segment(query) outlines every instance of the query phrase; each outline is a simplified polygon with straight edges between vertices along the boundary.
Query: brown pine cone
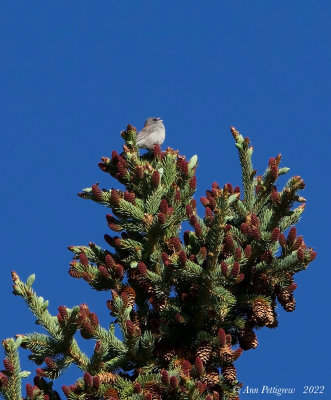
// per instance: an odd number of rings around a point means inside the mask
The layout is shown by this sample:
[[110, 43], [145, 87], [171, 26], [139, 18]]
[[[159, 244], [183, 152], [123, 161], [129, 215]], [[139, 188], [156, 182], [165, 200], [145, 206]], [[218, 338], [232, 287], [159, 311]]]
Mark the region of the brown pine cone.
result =
[[205, 364], [206, 364], [210, 357], [212, 349], [211, 345], [208, 343], [201, 343], [198, 348], [196, 353], [199, 358], [200, 356], [201, 361]]
[[227, 345], [222, 348], [221, 347], [220, 354], [219, 352], [221, 358], [223, 361], [224, 362], [228, 363], [233, 361], [233, 352], [231, 348], [231, 346]]
[[136, 294], [133, 288], [129, 286], [128, 286], [124, 288], [125, 289], [121, 292], [121, 296], [123, 300], [127, 306], [132, 307], [135, 303]]
[[219, 380], [220, 376], [218, 372], [219, 371], [210, 371], [209, 373], [208, 371], [202, 379], [202, 382], [207, 384], [208, 387], [211, 388], [219, 384]]
[[258, 299], [253, 302], [252, 308], [253, 314], [256, 320], [259, 324], [264, 325], [267, 323], [272, 323], [274, 319], [273, 314], [273, 310], [270, 304], [264, 300], [262, 299]]
[[234, 365], [232, 364], [226, 364], [222, 369], [222, 374], [223, 376], [228, 382], [233, 383], [237, 378], [236, 373], [236, 369]]
[[243, 350], [247, 350], [252, 349], [257, 347], [258, 343], [258, 341], [255, 332], [252, 330], [247, 328], [242, 331], [240, 336], [239, 339], [240, 346]]
[[296, 302], [292, 294], [291, 294], [290, 298], [286, 303], [282, 304], [283, 307], [285, 311], [290, 312], [294, 311], [296, 306]]
[[266, 327], [271, 328], [276, 328], [278, 325], [277, 314], [274, 310], [270, 315], [268, 312], [267, 320], [265, 324]]

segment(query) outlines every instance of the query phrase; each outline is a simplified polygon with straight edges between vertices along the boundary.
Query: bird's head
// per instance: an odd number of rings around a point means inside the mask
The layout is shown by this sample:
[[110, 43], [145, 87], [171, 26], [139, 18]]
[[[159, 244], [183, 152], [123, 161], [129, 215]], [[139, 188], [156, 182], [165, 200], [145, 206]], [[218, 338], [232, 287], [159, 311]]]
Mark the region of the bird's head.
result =
[[150, 117], [146, 119], [144, 126], [155, 124], [157, 124], [161, 122], [162, 124], [163, 120], [161, 118], [157, 117]]

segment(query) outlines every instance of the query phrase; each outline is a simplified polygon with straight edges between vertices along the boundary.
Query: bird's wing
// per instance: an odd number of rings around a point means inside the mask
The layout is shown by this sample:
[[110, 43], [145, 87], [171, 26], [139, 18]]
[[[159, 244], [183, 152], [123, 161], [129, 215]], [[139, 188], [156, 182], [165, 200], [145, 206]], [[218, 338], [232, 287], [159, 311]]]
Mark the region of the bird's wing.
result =
[[154, 131], [155, 131], [155, 127], [153, 126], [146, 126], [148, 127], [144, 127], [139, 133], [137, 137], [137, 142], [141, 141], [142, 140], [148, 136], [148, 135]]

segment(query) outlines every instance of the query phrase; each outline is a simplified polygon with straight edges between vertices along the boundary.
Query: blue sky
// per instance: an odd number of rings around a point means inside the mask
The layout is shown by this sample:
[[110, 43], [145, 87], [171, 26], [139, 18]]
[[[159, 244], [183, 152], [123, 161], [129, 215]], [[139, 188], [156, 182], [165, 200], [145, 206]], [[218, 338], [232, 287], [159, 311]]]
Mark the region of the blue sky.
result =
[[[141, 129], [146, 116], [161, 116], [165, 121], [167, 136], [165, 144], [179, 150], [188, 157], [197, 154], [199, 158], [197, 200], [213, 182], [240, 184], [240, 170], [237, 153], [229, 129], [231, 125], [250, 138], [254, 147], [254, 166], [262, 174], [270, 157], [282, 153], [284, 166], [291, 167], [291, 175], [301, 175], [307, 184], [302, 194], [309, 200], [298, 229], [307, 243], [318, 251], [318, 257], [307, 270], [297, 275], [298, 288], [295, 293], [297, 308], [292, 314], [280, 311], [280, 326], [276, 329], [259, 331], [259, 349], [246, 352], [237, 363], [239, 379], [246, 385], [260, 388], [264, 385], [296, 388], [296, 395], [282, 398], [302, 399], [304, 385], [327, 385], [330, 376], [329, 347], [325, 340], [330, 332], [329, 301], [328, 212], [329, 174], [331, 62], [331, 5], [329, 1], [312, 2], [299, 0], [271, 2], [251, 1], [167, 2], [142, 0], [122, 2], [105, 1], [91, 2], [3, 2], [0, 6], [0, 105], [2, 195], [0, 200], [2, 259], [0, 290], [2, 309], [1, 338], [35, 330], [34, 320], [21, 299], [11, 295], [10, 270], [15, 269], [22, 279], [34, 272], [38, 276], [34, 286], [40, 295], [50, 300], [50, 309], [54, 314], [60, 304], [71, 306], [86, 302], [99, 316], [105, 327], [110, 320], [104, 304], [109, 294], [93, 292], [84, 282], [71, 279], [67, 273], [71, 255], [66, 246], [73, 244], [86, 244], [91, 241], [104, 245], [106, 210], [75, 196], [81, 189], [99, 181], [104, 188], [117, 185], [96, 167], [100, 157], [109, 155], [113, 149], [121, 150], [122, 142], [119, 133], [129, 122]], [[61, 378], [61, 383], [71, 384], [80, 373], [74, 370]], [[22, 367], [34, 370], [34, 365], [25, 360]], [[259, 395], [258, 400], [271, 396]]]

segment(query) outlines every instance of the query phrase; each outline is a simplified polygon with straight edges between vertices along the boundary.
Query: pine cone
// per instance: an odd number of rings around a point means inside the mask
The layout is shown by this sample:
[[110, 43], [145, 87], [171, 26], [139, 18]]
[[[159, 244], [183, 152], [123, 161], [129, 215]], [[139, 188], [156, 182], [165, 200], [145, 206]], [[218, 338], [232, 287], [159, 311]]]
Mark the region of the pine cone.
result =
[[272, 323], [274, 319], [272, 306], [264, 300], [262, 299], [258, 299], [253, 302], [252, 308], [253, 314], [258, 323], [264, 325], [268, 323]]
[[261, 273], [254, 276], [253, 285], [254, 292], [257, 294], [268, 294], [270, 290], [269, 285], [269, 281], [267, 276], [265, 273]]
[[201, 343], [198, 348], [196, 353], [199, 358], [200, 356], [201, 361], [205, 364], [206, 364], [210, 357], [212, 349], [211, 345], [208, 343]]
[[233, 361], [233, 352], [231, 348], [231, 346], [227, 345], [223, 347], [222, 347], [219, 354], [220, 354], [220, 356], [223, 361], [224, 362], [228, 363]]
[[255, 332], [252, 330], [247, 328], [242, 331], [240, 336], [239, 339], [240, 346], [243, 350], [247, 350], [252, 349], [257, 347], [258, 343], [258, 341]]
[[285, 311], [290, 312], [294, 311], [296, 306], [296, 302], [292, 294], [291, 293], [290, 299], [284, 304], [282, 304], [283, 307]]
[[266, 327], [271, 328], [276, 328], [278, 325], [277, 314], [274, 310], [273, 312], [272, 315], [272, 319], [270, 316], [270, 318], [266, 324]]
[[222, 369], [222, 374], [223, 376], [228, 382], [233, 383], [237, 378], [236, 373], [236, 369], [234, 365], [232, 364], [226, 364]]
[[133, 306], [135, 303], [136, 294], [133, 288], [128, 286], [129, 287], [125, 287], [121, 294], [121, 296], [124, 301], [125, 298], [125, 304], [130, 307], [134, 307]]
[[204, 377], [202, 378], [202, 382], [207, 384], [208, 387], [211, 388], [219, 384], [219, 378], [220, 376], [218, 372], [216, 371], [212, 371], [207, 373], [206, 373]]
[[146, 394], [150, 394], [151, 396], [150, 398], [153, 400], [160, 400], [162, 399], [159, 386], [154, 382], [153, 381], [145, 384], [144, 389]]

